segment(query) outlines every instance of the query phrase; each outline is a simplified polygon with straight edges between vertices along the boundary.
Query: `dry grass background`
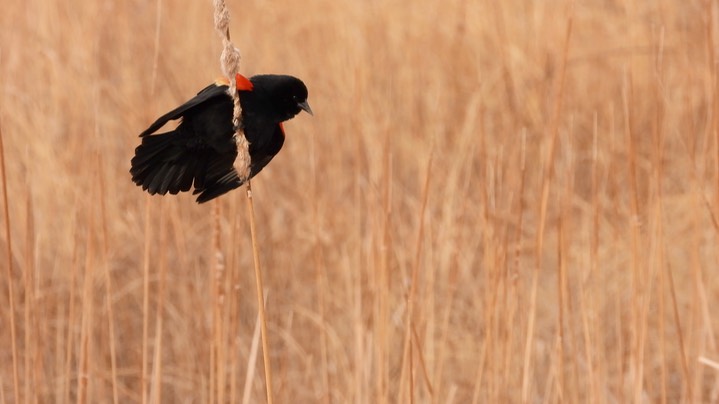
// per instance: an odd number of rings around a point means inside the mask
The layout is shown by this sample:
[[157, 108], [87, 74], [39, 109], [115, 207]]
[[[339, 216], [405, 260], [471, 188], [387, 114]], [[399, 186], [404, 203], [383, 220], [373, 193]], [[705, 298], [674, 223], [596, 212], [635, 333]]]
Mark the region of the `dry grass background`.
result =
[[[717, 70], [718, 8], [714, 2], [657, 0], [557, 2], [447, 0], [383, 1], [230, 1], [232, 40], [243, 50], [243, 73], [279, 72], [300, 76], [308, 85], [315, 118], [301, 115], [288, 124], [286, 148], [253, 183], [267, 303], [276, 402], [455, 402], [718, 402], [719, 394], [719, 351], [717, 347], [719, 292], [719, 79]], [[237, 191], [202, 207], [189, 196], [149, 197], [131, 183], [128, 169], [138, 133], [158, 116], [188, 98], [218, 76], [220, 42], [213, 30], [211, 1], [90, 1], [8, 0], [0, 14], [0, 126], [5, 158], [8, 218], [1, 218], [0, 402], [256, 402], [265, 400], [245, 192]]]

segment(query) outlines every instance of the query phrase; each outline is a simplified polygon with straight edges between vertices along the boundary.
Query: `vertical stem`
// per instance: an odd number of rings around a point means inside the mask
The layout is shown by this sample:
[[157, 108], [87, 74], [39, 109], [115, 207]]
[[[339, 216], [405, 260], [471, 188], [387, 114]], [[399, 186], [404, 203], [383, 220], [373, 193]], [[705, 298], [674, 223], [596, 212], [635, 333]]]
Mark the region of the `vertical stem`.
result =
[[[152, 213], [152, 208], [150, 198], [146, 196], [145, 205], [144, 245], [143, 258], [143, 317], [142, 340], [141, 389], [141, 404], [147, 404], [148, 394], [148, 354], [149, 320], [149, 301], [150, 251], [152, 244], [152, 228], [150, 224]], [[157, 0], [156, 7], [155, 33], [152, 70], [150, 89], [150, 96], [154, 95], [159, 61], [160, 32], [161, 22], [162, 0]]]
[[551, 136], [542, 187], [539, 216], [539, 222], [537, 228], [536, 251], [536, 262], [532, 275], [529, 312], [527, 324], [527, 330], [524, 349], [524, 360], [522, 374], [521, 403], [528, 403], [532, 379], [531, 369], [531, 361], [533, 354], [532, 344], [535, 330], [537, 293], [540, 270], [542, 266], [543, 256], [544, 234], [547, 212], [550, 187], [554, 174], [554, 161], [558, 140], [559, 121], [564, 91], [565, 77], [568, 55], [573, 23], [573, 1], [570, 1], [562, 57], [557, 94], [554, 103], [553, 113], [549, 132]]
[[[167, 254], [161, 254], [159, 258], [159, 277], [157, 289], [157, 298], [155, 318], [155, 331], [153, 368], [151, 378], [150, 403], [154, 403], [158, 404], [162, 403], [162, 375], [163, 369], [162, 365], [163, 337], [163, 318], [167, 268]], [[167, 251], [167, 239], [168, 215], [165, 203], [162, 199], [160, 207], [159, 244], [160, 251]]]
[[141, 396], [142, 404], [146, 404], [147, 400], [148, 384], [147, 385], [148, 375], [148, 346], [149, 294], [150, 260], [150, 251], [152, 243], [152, 226], [150, 225], [151, 219], [151, 202], [149, 196], [146, 196], [145, 205], [144, 245], [143, 260], [143, 292], [142, 329], [141, 380]]
[[264, 366], [266, 387], [267, 401], [268, 404], [273, 404], [272, 391], [272, 383], [268, 336], [265, 311], [262, 275], [260, 268], [258, 243], [257, 243], [252, 192], [251, 187], [251, 183], [248, 179], [247, 184], [248, 214], [250, 219], [250, 226], [252, 242], [257, 294], [258, 309], [261, 327], [261, 336]]
[[[101, 230], [101, 242], [102, 264], [105, 280], [105, 307], [108, 323], [108, 343], [110, 350], [111, 374], [111, 379], [113, 398], [113, 404], [119, 404], [119, 399], [117, 369], [117, 361], [114, 324], [115, 320], [112, 301], [113, 295], [112, 280], [108, 260], [109, 260], [108, 237], [105, 195], [104, 192], [98, 192], [99, 201]], [[97, 156], [98, 176], [101, 190], [105, 190], [105, 183], [103, 167], [99, 155]]]
[[7, 265], [8, 297], [9, 299], [11, 343], [13, 372], [13, 382], [14, 396], [15, 400], [20, 401], [19, 392], [19, 378], [17, 358], [16, 328], [15, 321], [15, 308], [14, 301], [13, 278], [12, 244], [10, 218], [9, 212], [6, 169], [4, 155], [3, 139], [1, 125], [0, 128], [0, 168], [2, 172], [2, 183], [4, 207], [5, 230], [7, 243]]
[[431, 172], [434, 154], [434, 141], [429, 156], [425, 174], [421, 204], [419, 214], [419, 225], [416, 244], [415, 254], [412, 268], [410, 288], [407, 298], [407, 312], [406, 321], [407, 323], [405, 333], [402, 366], [398, 396], [401, 400], [402, 394], [402, 384], [404, 379], [405, 367], [408, 362], [409, 380], [409, 402], [414, 404], [414, 372], [412, 342], [411, 338], [413, 325], [414, 305], [418, 279], [418, 275], [422, 250], [422, 243], [424, 236], [424, 218], [428, 201], [429, 188], [432, 171]]

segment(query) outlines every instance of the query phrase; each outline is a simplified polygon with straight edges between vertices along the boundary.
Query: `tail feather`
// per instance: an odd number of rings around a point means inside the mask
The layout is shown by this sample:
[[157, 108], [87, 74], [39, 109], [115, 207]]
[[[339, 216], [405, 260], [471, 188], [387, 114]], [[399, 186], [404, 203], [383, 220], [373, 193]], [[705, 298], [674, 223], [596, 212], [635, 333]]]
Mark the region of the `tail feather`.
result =
[[176, 186], [170, 189], [173, 184], [178, 180], [178, 172], [181, 176], [182, 166], [177, 165], [173, 164], [174, 165], [169, 165], [169, 169], [168, 169], [160, 186], [159, 193], [165, 193], [169, 191], [172, 194], [176, 194], [178, 190]]
[[172, 165], [164, 162], [159, 165], [157, 170], [155, 172], [154, 176], [151, 181], [150, 180], [147, 189], [150, 194], [154, 194], [158, 193], [160, 194], [164, 194], [167, 192], [162, 192], [162, 184], [166, 177], [167, 178], [169, 173], [172, 169]]
[[141, 145], [136, 148], [134, 156], [131, 161], [132, 168], [131, 171], [139, 169], [145, 169], [149, 167], [149, 163], [160, 153], [166, 150], [168, 144], [172, 139], [174, 132], [166, 133], [143, 138]]
[[198, 203], [203, 203], [215, 198], [223, 194], [239, 187], [243, 184], [236, 171], [233, 169], [212, 183], [209, 187], [202, 189], [196, 189], [192, 194], [200, 194], [196, 199]]
[[193, 194], [198, 195], [197, 202], [203, 203], [215, 198], [241, 186], [242, 182], [233, 166], [233, 164], [236, 154], [216, 155], [214, 159], [207, 159], [202, 172], [207, 174], [200, 182], [196, 182]]
[[146, 190], [151, 194], [176, 194], [181, 191], [189, 191], [195, 176], [197, 167], [201, 165], [198, 159], [203, 158], [202, 154], [190, 152], [185, 145], [186, 141], [180, 133], [174, 131], [162, 134], [143, 137], [141, 145], [136, 148], [135, 155], [132, 159], [130, 172], [134, 183]]
[[178, 171], [174, 181], [174, 187], [169, 191], [173, 194], [180, 192], [185, 192], [189, 190], [192, 183], [193, 175], [187, 173], [190, 173], [190, 165], [186, 165], [181, 167]]
[[135, 155], [131, 160], [131, 173], [133, 182], [151, 194], [175, 194], [188, 191], [194, 186], [193, 194], [198, 195], [197, 200], [200, 203], [206, 202], [242, 185], [237, 173], [233, 166], [237, 153], [231, 149], [221, 153], [210, 145], [199, 142], [197, 137], [192, 134], [187, 134], [181, 129], [161, 134], [142, 137], [142, 143], [135, 149]]

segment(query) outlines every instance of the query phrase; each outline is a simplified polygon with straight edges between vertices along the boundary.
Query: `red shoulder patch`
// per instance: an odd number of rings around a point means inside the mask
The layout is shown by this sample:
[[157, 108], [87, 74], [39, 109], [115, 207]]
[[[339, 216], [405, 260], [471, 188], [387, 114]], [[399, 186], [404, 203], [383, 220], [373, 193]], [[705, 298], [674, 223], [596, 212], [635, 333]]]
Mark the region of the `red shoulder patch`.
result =
[[249, 79], [242, 75], [238, 73], [236, 76], [236, 87], [238, 91], [252, 91], [253, 89], [253, 85]]
[[[238, 91], [253, 91], [253, 85], [249, 79], [242, 75], [238, 73], [236, 76], [236, 82], [235, 84]], [[221, 86], [229, 86], [230, 82], [228, 78], [224, 77], [219, 77], [215, 82], [216, 85]]]

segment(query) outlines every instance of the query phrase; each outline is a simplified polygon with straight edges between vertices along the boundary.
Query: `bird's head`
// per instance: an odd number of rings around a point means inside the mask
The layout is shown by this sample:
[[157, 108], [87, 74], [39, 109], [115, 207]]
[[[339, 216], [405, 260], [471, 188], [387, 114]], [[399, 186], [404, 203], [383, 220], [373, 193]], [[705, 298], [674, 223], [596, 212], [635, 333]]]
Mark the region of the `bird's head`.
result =
[[280, 121], [285, 121], [292, 118], [303, 110], [312, 115], [314, 115], [307, 101], [308, 95], [308, 90], [304, 83], [299, 79], [291, 76], [283, 75], [260, 75], [250, 78], [256, 90], [259, 87], [264, 89], [267, 93], [270, 101], [274, 106], [275, 111], [279, 116]]

